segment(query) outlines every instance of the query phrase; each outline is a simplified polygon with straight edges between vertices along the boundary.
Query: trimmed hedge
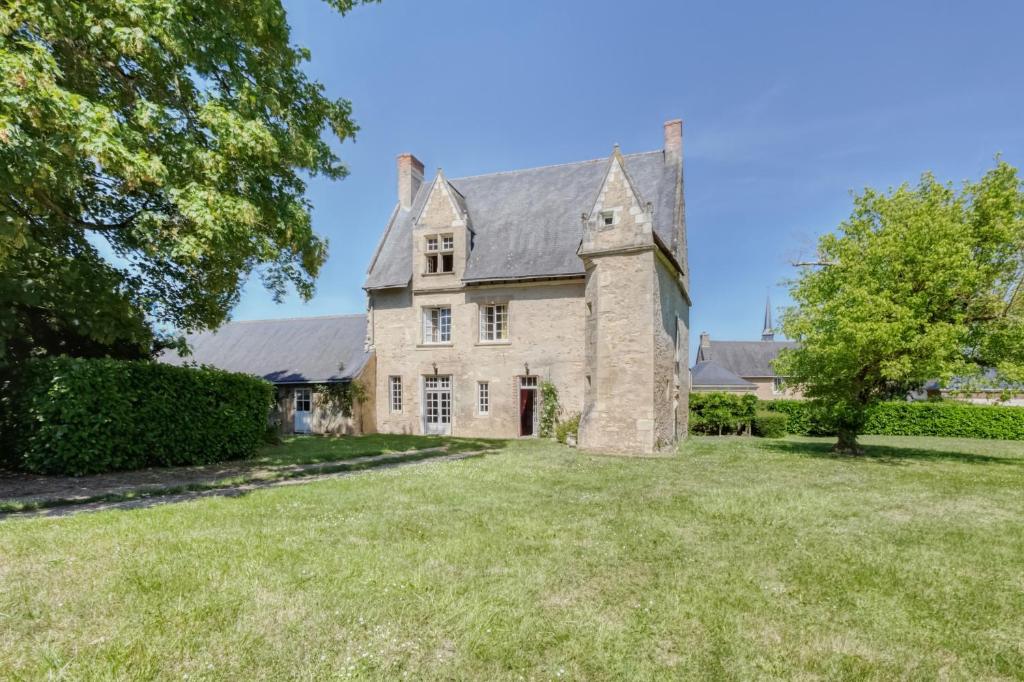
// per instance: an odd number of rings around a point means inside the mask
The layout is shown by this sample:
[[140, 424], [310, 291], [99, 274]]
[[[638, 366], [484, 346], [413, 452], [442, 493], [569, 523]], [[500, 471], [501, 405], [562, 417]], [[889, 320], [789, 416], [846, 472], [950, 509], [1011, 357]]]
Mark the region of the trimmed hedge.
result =
[[4, 419], [11, 455], [8, 463], [27, 471], [45, 474], [81, 475], [154, 466], [196, 465], [249, 457], [263, 441], [273, 397], [273, 386], [260, 379], [210, 368], [177, 367], [153, 362], [66, 358], [30, 361], [6, 388]]
[[786, 414], [779, 412], [760, 410], [755, 414], [753, 422], [753, 432], [756, 436], [768, 438], [781, 438], [787, 435], [788, 421]]
[[[870, 409], [863, 434], [870, 435], [932, 436], [1011, 440], [1024, 440], [1024, 408], [1016, 407], [977, 405], [953, 401], [930, 402], [886, 402], [877, 404]], [[774, 400], [761, 403], [766, 410], [787, 414], [789, 433], [798, 435], [825, 436], [836, 434], [812, 403], [792, 400]]]

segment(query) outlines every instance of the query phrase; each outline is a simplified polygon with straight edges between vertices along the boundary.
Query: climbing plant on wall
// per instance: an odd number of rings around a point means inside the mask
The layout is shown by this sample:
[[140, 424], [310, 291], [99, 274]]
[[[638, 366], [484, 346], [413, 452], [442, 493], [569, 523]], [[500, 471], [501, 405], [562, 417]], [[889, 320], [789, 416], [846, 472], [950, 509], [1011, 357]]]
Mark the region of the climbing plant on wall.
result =
[[558, 393], [554, 384], [549, 381], [544, 381], [540, 386], [542, 402], [539, 436], [549, 438], [555, 436], [555, 428], [558, 422], [558, 417], [561, 410], [558, 401]]

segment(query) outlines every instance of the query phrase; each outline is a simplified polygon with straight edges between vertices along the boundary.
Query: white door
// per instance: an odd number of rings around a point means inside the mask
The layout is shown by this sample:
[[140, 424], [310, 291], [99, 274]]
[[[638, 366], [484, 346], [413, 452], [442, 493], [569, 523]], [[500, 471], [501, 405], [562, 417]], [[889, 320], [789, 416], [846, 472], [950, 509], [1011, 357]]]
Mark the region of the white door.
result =
[[429, 376], [424, 378], [424, 392], [423, 411], [424, 433], [446, 435], [451, 433], [451, 376]]
[[293, 428], [296, 433], [311, 433], [311, 389], [307, 388], [297, 388], [294, 392], [294, 424]]

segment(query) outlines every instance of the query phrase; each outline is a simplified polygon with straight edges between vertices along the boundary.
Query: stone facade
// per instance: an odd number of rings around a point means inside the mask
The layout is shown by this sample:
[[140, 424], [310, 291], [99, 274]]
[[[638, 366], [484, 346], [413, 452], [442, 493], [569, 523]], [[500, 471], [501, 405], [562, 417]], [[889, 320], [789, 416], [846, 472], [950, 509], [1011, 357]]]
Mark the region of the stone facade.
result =
[[[385, 433], [448, 432], [458, 436], [509, 438], [536, 434], [541, 408], [540, 384], [550, 382], [557, 388], [562, 418], [581, 413], [580, 447], [597, 450], [639, 454], [672, 447], [687, 431], [689, 297], [685, 269], [685, 225], [682, 206], [681, 121], [666, 123], [666, 148], [658, 158], [645, 157], [643, 170], [649, 188], [656, 170], [658, 196], [668, 196], [668, 216], [659, 216], [630, 176], [629, 160], [616, 147], [593, 185], [573, 194], [590, 193], [588, 203], [572, 205], [580, 222], [555, 228], [579, 231], [576, 272], [530, 272], [521, 276], [467, 280], [468, 263], [482, 243], [474, 224], [474, 196], [465, 196], [440, 172], [421, 190], [414, 170], [423, 167], [408, 155], [399, 156], [399, 211], [411, 210], [405, 239], [412, 266], [407, 285], [368, 286], [367, 348], [374, 353], [374, 428]], [[568, 188], [546, 186], [538, 202], [572, 194]], [[395, 239], [390, 225], [370, 271], [372, 276], [388, 239]], [[442, 427], [435, 422], [439, 402], [451, 417]], [[494, 315], [503, 320], [503, 334], [490, 334]], [[495, 177], [495, 189], [524, 178]], [[507, 239], [520, 238], [535, 252], [537, 248], [523, 235], [509, 233]], [[499, 244], [484, 244], [492, 252], [500, 252]]]

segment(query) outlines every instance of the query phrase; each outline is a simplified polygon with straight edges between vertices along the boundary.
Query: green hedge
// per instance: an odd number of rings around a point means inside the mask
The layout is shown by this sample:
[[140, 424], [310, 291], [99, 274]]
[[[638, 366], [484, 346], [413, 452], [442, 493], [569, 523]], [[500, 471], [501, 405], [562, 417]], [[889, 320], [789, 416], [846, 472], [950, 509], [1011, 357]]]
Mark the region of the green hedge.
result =
[[[877, 404], [870, 409], [864, 431], [864, 435], [935, 436], [1011, 440], [1024, 440], [1024, 408], [978, 405], [953, 401], [933, 402], [886, 402]], [[799, 435], [836, 435], [834, 431], [811, 403], [803, 401], [776, 400], [762, 402], [764, 409], [787, 414], [789, 433]]]
[[749, 432], [754, 418], [758, 402], [756, 396], [749, 394], [738, 394], [722, 392], [696, 392], [689, 395], [690, 423], [690, 433], [717, 435], [733, 434]]
[[9, 450], [8, 464], [33, 473], [79, 475], [145, 467], [205, 464], [250, 456], [263, 441], [274, 390], [268, 382], [248, 376], [209, 368], [185, 368], [152, 362], [99, 359], [54, 358], [29, 362], [5, 389], [4, 429]]
[[759, 410], [755, 415], [753, 422], [753, 432], [756, 436], [768, 438], [781, 438], [787, 435], [788, 423], [787, 415], [781, 412], [775, 412], [763, 410]]

